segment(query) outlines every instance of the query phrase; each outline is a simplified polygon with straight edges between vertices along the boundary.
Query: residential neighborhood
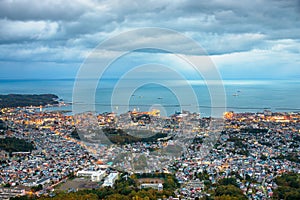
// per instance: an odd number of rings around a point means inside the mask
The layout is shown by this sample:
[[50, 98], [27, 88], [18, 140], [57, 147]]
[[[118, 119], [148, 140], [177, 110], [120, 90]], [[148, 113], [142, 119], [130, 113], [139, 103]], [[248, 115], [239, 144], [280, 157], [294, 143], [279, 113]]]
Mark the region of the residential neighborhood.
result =
[[[33, 144], [34, 149], [27, 152], [9, 152], [1, 151], [0, 182], [2, 186], [0, 194], [3, 198], [33, 193], [32, 188], [41, 187], [34, 193], [39, 196], [53, 194], [57, 188], [56, 185], [66, 182], [73, 177], [83, 177], [85, 181], [89, 181], [99, 184], [94, 187], [113, 187], [116, 180], [125, 172], [130, 174], [141, 173], [173, 173], [181, 186], [174, 193], [174, 198], [188, 199], [203, 198], [211, 195], [211, 191], [222, 178], [235, 178], [238, 187], [248, 199], [270, 199], [276, 186], [275, 178], [287, 172], [300, 173], [299, 153], [300, 149], [300, 113], [274, 113], [267, 111], [260, 113], [242, 113], [226, 112], [222, 120], [212, 118], [202, 117], [198, 114], [185, 111], [176, 113], [168, 117], [160, 117], [158, 110], [150, 112], [141, 112], [133, 111], [119, 115], [115, 113], [105, 113], [96, 115], [96, 127], [91, 129], [91, 124], [95, 126], [94, 122], [89, 124], [84, 121], [93, 115], [88, 113], [81, 116], [80, 122], [73, 116], [60, 111], [44, 111], [28, 107], [22, 108], [6, 108], [1, 110], [2, 138], [18, 138]], [[95, 138], [99, 140], [95, 130], [113, 130], [131, 130], [133, 135], [141, 131], [150, 134], [143, 137], [150, 138], [154, 135], [160, 133], [162, 137], [137, 142], [131, 139], [138, 135], [134, 135], [124, 142], [105, 144], [90, 142]], [[163, 190], [163, 182], [156, 183], [141, 183], [140, 188], [154, 188], [158, 190]], [[74, 137], [74, 130], [90, 130], [87, 134], [78, 133], [79, 138]], [[122, 138], [124, 133], [119, 132], [111, 134], [115, 137]], [[69, 191], [76, 191], [81, 188], [75, 188], [69, 187]], [[218, 126], [210, 126], [218, 120]]]

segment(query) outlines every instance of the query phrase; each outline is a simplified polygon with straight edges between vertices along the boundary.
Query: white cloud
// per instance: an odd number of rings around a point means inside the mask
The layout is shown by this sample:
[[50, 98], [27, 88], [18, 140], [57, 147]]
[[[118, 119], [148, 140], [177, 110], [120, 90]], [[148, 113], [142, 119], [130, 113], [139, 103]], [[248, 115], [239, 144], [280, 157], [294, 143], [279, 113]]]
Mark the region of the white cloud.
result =
[[0, 30], [0, 40], [3, 42], [13, 40], [11, 41], [24, 40], [33, 40], [44, 39], [48, 39], [52, 37], [57, 33], [59, 26], [57, 22], [41, 21], [11, 21], [6, 19], [2, 19], [0, 22], [1, 29]]
[[259, 78], [270, 78], [285, 79], [295, 77], [300, 74], [300, 60], [298, 57], [298, 53], [292, 53], [288, 51], [274, 51], [271, 49], [259, 50], [261, 49], [255, 49], [251, 51], [232, 53], [228, 54], [218, 55], [211, 56], [212, 60], [216, 63], [224, 78], [240, 78], [244, 79]]

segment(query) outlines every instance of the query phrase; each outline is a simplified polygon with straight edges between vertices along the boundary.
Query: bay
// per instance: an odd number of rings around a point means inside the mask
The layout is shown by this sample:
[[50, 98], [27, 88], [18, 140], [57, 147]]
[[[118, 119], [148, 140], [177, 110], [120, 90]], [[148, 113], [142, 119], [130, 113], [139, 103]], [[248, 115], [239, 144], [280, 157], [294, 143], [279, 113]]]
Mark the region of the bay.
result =
[[[212, 103], [210, 92], [204, 82], [195, 80], [188, 81], [189, 85], [183, 84], [172, 79], [172, 88], [158, 84], [154, 81], [148, 83], [137, 88], [133, 87], [129, 84], [119, 85], [118, 92], [130, 97], [129, 99], [124, 99], [118, 104], [115, 103], [113, 98], [120, 96], [115, 94], [116, 88], [114, 88], [119, 80], [107, 79], [99, 82], [96, 91], [90, 90], [88, 85], [83, 96], [92, 93], [95, 97], [95, 108], [97, 113], [116, 111], [123, 112], [125, 108], [131, 110], [135, 109], [142, 111], [147, 111], [156, 108], [161, 110], [162, 115], [170, 115], [177, 111], [186, 110], [193, 112], [200, 112], [202, 116], [210, 116]], [[226, 110], [238, 112], [259, 112], [268, 109], [274, 112], [281, 112], [285, 111], [289, 112], [296, 111], [300, 111], [300, 81], [296, 80], [224, 80], [223, 84], [226, 96]], [[49, 93], [57, 95], [66, 102], [73, 102], [74, 79], [51, 79], [47, 80], [29, 79], [24, 80], [0, 80], [0, 94], [42, 94]], [[189, 102], [193, 98], [185, 92], [174, 93], [174, 90], [179, 91], [175, 88], [185, 87], [180, 91], [184, 91], [190, 86], [194, 92], [198, 102]], [[72, 109], [72, 106], [67, 108], [57, 108], [60, 109]]]

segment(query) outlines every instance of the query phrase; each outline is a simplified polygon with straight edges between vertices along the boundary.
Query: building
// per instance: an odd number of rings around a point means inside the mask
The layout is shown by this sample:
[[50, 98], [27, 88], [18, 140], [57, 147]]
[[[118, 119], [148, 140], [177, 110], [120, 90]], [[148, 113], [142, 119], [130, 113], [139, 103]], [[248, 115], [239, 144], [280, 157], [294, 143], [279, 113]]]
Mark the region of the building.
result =
[[88, 177], [92, 180], [90, 181], [97, 182], [98, 182], [102, 180], [105, 174], [105, 171], [101, 170], [97, 171], [92, 171], [80, 170], [82, 171], [78, 171], [76, 175], [80, 177]]
[[144, 183], [140, 185], [141, 190], [142, 189], [147, 188], [151, 188], [159, 190], [157, 191], [162, 191], [163, 189], [163, 184], [161, 183]]
[[0, 159], [1, 161], [5, 160], [9, 158], [9, 153], [3, 150], [0, 150]]
[[51, 181], [51, 179], [49, 178], [44, 178], [40, 179], [31, 179], [29, 180], [25, 183], [23, 185], [28, 187], [32, 187], [40, 185], [44, 186], [45, 185], [50, 183]]
[[109, 176], [107, 176], [103, 184], [104, 188], [106, 186], [114, 187], [113, 186], [115, 182], [118, 178], [118, 174], [120, 173], [117, 172], [112, 172], [114, 173], [110, 173]]
[[13, 197], [20, 196], [24, 196], [25, 194], [25, 189], [13, 188], [6, 188], [0, 187], [0, 199], [2, 200], [6, 200], [6, 199], [8, 200]]

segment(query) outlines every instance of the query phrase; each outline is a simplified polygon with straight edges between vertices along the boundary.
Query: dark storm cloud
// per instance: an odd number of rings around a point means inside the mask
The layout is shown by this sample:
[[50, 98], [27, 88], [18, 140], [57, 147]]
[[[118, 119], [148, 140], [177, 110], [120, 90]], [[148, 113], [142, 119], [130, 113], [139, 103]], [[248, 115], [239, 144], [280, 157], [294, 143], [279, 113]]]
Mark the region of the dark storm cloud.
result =
[[80, 15], [84, 13], [87, 7], [84, 3], [80, 3], [80, 1], [64, 0], [66, 1], [36, 0], [2, 0], [0, 3], [0, 18], [6, 18], [12, 20], [44, 20], [76, 20]]
[[[36, 61], [42, 62], [44, 60], [58, 62], [80, 62], [89, 51], [105, 39], [122, 31], [143, 27], [157, 27], [174, 29], [194, 39], [204, 47], [210, 55], [222, 55], [233, 54], [237, 52], [252, 52], [257, 50], [266, 51], [282, 51], [291, 53], [289, 57], [291, 59], [295, 53], [299, 52], [300, 28], [300, 0], [245, 0], [241, 1], [229, 0], [196, 1], [184, 0], [171, 0], [159, 1], [155, 0], [145, 1], [119, 0], [64, 0], [59, 1], [43, 0], [1, 0], [0, 5], [0, 44], [1, 58], [13, 62], [13, 60]], [[115, 44], [120, 47], [142, 42], [138, 36], [130, 39], [121, 44]], [[178, 48], [185, 48], [187, 47], [176, 40]], [[163, 39], [162, 43], [174, 42], [174, 40]], [[298, 64], [298, 60], [294, 59], [294, 65]]]
[[[300, 23], [299, 19], [300, 15], [295, 8], [297, 7], [297, 1], [290, 0], [286, 1], [271, 0], [259, 1], [238, 1], [230, 0], [224, 1], [214, 0], [209, 2], [197, 1], [187, 1], [182, 4], [182, 9], [190, 15], [195, 16], [200, 13], [204, 13], [214, 18], [215, 20], [209, 31], [225, 33], [224, 32], [240, 33], [243, 32], [253, 32], [270, 33], [270, 38], [272, 33], [279, 31], [296, 27], [299, 27]], [[283, 37], [289, 37], [289, 35], [283, 35]]]
[[297, 11], [300, 2], [291, 0], [285, 1], [274, 0], [256, 1], [249, 0], [241, 1], [228, 0], [224, 1], [219, 0], [205, 1], [165, 1], [161, 2], [155, 1], [118, 1], [114, 0], [108, 1], [54, 1], [20, 1], [7, 1], [5, 0], [0, 2], [0, 18], [10, 21], [37, 21], [56, 22], [58, 26], [55, 37], [69, 39], [74, 37], [78, 38], [87, 34], [93, 34], [101, 32], [112, 32], [118, 30], [148, 26], [153, 26], [169, 28], [184, 32], [201, 33], [213, 33], [222, 35], [235, 33], [239, 34], [248, 33], [258, 33], [266, 35], [268, 39], [291, 38], [298, 38], [298, 32], [300, 25], [299, 14]]

